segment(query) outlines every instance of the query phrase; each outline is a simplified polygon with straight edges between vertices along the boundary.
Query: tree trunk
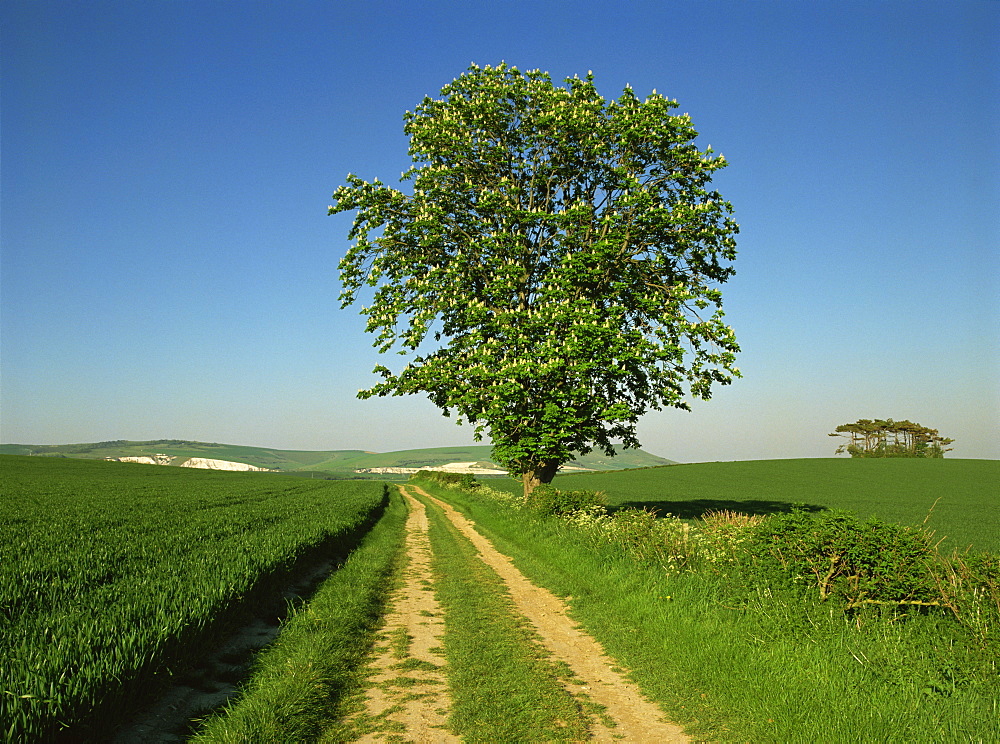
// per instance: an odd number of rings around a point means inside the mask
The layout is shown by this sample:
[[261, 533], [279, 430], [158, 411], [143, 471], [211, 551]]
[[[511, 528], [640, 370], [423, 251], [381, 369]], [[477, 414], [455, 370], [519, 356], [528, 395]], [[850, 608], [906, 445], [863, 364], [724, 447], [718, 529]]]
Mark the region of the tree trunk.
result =
[[532, 492], [537, 486], [550, 483], [555, 475], [561, 463], [557, 460], [547, 460], [534, 466], [522, 475], [523, 493], [526, 501]]

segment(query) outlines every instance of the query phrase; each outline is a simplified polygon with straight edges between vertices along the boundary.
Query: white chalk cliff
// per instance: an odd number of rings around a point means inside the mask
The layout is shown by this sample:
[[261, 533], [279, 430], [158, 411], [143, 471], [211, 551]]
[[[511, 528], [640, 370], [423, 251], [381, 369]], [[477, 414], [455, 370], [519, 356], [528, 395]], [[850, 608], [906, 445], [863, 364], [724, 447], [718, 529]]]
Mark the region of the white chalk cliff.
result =
[[269, 469], [244, 463], [206, 458], [201, 458], [193, 457], [180, 464], [181, 467], [231, 471], [266, 471]]
[[270, 469], [239, 462], [197, 457], [189, 458], [182, 458], [159, 454], [151, 456], [124, 456], [115, 458], [111, 457], [105, 459], [115, 461], [159, 465], [174, 465], [191, 468], [230, 471], [268, 471]]

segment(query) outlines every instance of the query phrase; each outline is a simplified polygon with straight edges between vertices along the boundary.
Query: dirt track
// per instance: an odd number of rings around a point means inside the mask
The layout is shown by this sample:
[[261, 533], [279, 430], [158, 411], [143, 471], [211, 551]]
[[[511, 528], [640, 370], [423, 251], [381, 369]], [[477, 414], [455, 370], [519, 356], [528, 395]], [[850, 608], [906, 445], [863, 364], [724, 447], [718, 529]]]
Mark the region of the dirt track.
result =
[[[430, 587], [433, 579], [430, 566], [431, 552], [428, 537], [428, 520], [424, 504], [403, 491], [411, 510], [406, 524], [407, 565], [403, 585], [396, 595], [372, 664], [374, 685], [367, 691], [366, 716], [378, 727], [390, 730], [364, 736], [358, 742], [385, 742], [387, 733], [394, 733], [392, 723], [402, 727], [411, 742], [458, 742], [459, 738], [447, 733], [446, 722], [450, 703], [440, 653], [444, 628], [441, 610]], [[411, 681], [404, 686], [393, 685], [402, 676]], [[405, 665], [408, 659], [416, 660], [416, 664]]]
[[[443, 629], [439, 611], [434, 609], [429, 566], [430, 550], [426, 535], [427, 519], [423, 505], [414, 498], [414, 494], [442, 509], [449, 519], [476, 546], [481, 558], [504, 581], [519, 612], [528, 619], [555, 659], [566, 663], [585, 685], [583, 690], [592, 701], [605, 707], [605, 714], [615, 725], [611, 728], [595, 718], [590, 727], [591, 741], [608, 742], [667, 743], [688, 741], [681, 728], [663, 720], [662, 712], [641, 694], [640, 689], [614, 669], [616, 663], [605, 654], [602, 647], [568, 617], [566, 604], [550, 592], [531, 584], [506, 556], [498, 552], [461, 514], [415, 485], [400, 486], [412, 508], [408, 524], [409, 573], [387, 628], [387, 635], [399, 635], [403, 627], [410, 638], [410, 655], [428, 662], [420, 666], [428, 670], [443, 663], [429, 650], [440, 646]], [[419, 689], [407, 688], [408, 701], [391, 713], [392, 695], [386, 696], [383, 685], [369, 695], [369, 715], [390, 719], [403, 727], [407, 740], [421, 742], [458, 741], [443, 728], [447, 714], [447, 695], [443, 688], [445, 680], [441, 669], [427, 672], [428, 683]], [[376, 664], [383, 684], [392, 672], [393, 661], [391, 649], [384, 649]], [[377, 734], [361, 741], [384, 741], [384, 735]]]

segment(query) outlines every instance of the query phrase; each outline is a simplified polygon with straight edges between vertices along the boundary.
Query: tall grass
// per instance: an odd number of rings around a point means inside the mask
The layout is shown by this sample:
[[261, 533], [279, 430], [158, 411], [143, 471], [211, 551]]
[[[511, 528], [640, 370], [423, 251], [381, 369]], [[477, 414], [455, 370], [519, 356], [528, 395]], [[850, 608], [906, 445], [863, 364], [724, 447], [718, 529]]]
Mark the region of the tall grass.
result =
[[753, 741], [1000, 741], [1000, 680], [995, 626], [998, 612], [988, 594], [998, 576], [980, 565], [973, 577], [953, 563], [956, 572], [982, 593], [965, 607], [981, 611], [982, 627], [958, 617], [947, 605], [875, 604], [847, 608], [848, 602], [819, 596], [817, 580], [762, 582], [740, 544], [724, 537], [762, 535], [764, 522], [721, 516], [700, 526], [633, 513], [618, 525], [595, 511], [573, 519], [546, 517], [516, 507], [517, 497], [480, 488], [471, 491], [437, 490], [468, 514], [531, 579], [570, 599], [573, 614], [672, 717], [694, 734], [712, 740]]

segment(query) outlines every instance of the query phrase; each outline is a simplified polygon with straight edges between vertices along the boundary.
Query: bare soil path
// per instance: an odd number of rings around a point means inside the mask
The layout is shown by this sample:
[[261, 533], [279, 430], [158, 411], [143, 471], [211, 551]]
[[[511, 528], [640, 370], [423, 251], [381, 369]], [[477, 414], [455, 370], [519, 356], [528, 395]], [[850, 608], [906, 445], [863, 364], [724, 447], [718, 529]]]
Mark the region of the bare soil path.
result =
[[[600, 644], [569, 618], [565, 602], [547, 590], [531, 584], [513, 564], [510, 558], [497, 551], [489, 541], [475, 530], [472, 523], [453, 508], [413, 484], [399, 487], [413, 505], [413, 493], [441, 508], [454, 525], [474, 544], [484, 562], [498, 574], [505, 583], [519, 612], [530, 621], [548, 649], [556, 659], [565, 662], [585, 685], [584, 690], [593, 702], [605, 707], [605, 714], [614, 724], [613, 728], [597, 720], [591, 728], [591, 740], [602, 742], [625, 742], [665, 744], [690, 741], [679, 726], [665, 721], [659, 708], [643, 696], [638, 687], [616, 670], [616, 664], [604, 651]], [[443, 738], [414, 738], [415, 741], [449, 741]], [[430, 626], [415, 626], [414, 632], [430, 631]], [[415, 736], [416, 731], [409, 731], [409, 736]]]
[[400, 488], [410, 507], [406, 540], [407, 562], [402, 586], [395, 596], [372, 665], [373, 685], [367, 692], [365, 719], [378, 730], [357, 740], [366, 743], [398, 740], [402, 730], [407, 740], [417, 742], [457, 742], [461, 740], [448, 732], [446, 723], [450, 706], [441, 648], [444, 629], [442, 613], [432, 589], [431, 552], [428, 536], [428, 520], [424, 504]]

